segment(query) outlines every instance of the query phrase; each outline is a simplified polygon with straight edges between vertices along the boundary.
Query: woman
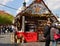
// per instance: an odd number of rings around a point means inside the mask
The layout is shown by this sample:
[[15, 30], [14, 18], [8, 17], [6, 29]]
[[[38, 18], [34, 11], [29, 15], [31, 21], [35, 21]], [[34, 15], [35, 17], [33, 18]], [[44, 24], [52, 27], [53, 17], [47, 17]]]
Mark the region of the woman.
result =
[[58, 40], [54, 39], [54, 35], [55, 33], [58, 34], [59, 34], [59, 31], [55, 24], [52, 24], [50, 31], [50, 37], [52, 42], [52, 46], [57, 46], [57, 41]]

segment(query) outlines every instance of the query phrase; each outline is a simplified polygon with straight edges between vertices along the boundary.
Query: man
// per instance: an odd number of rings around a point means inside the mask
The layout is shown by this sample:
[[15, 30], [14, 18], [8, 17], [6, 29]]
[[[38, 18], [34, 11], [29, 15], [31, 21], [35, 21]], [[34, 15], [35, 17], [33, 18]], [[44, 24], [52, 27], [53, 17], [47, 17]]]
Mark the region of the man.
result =
[[45, 42], [45, 46], [49, 46], [50, 44], [50, 34], [51, 22], [49, 21], [47, 21], [47, 24], [44, 29], [44, 37], [46, 40]]

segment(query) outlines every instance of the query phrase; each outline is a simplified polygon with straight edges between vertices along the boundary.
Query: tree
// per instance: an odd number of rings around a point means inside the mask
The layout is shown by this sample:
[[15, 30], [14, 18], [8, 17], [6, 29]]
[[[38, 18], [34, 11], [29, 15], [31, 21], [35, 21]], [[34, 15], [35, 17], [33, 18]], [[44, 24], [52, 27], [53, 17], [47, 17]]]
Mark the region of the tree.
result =
[[0, 24], [12, 24], [14, 19], [15, 18], [11, 15], [7, 13], [4, 13], [0, 14]]

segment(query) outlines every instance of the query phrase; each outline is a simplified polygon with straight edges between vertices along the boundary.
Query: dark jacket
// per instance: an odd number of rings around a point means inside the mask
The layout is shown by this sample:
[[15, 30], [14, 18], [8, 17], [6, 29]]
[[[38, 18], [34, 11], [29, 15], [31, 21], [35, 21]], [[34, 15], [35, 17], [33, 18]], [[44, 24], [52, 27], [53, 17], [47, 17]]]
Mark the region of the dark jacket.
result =
[[44, 29], [44, 36], [46, 39], [50, 39], [50, 26], [46, 25]]

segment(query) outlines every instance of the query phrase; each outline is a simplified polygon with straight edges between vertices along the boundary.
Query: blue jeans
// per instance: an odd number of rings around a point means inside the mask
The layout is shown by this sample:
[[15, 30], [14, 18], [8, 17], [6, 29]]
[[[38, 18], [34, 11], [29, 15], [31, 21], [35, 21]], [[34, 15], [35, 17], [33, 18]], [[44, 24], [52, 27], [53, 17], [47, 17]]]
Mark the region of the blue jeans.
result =
[[57, 46], [57, 41], [53, 40], [52, 42], [52, 46]]

